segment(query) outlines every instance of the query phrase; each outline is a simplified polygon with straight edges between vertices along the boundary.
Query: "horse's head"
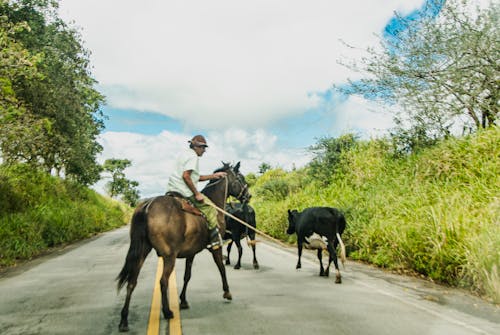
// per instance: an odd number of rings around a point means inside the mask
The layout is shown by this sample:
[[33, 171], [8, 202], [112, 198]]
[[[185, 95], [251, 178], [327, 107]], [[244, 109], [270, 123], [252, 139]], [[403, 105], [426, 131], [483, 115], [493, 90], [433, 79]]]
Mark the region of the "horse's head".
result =
[[250, 200], [251, 196], [248, 190], [248, 185], [244, 177], [239, 170], [240, 166], [240, 161], [234, 166], [232, 166], [228, 163], [223, 163], [223, 167], [216, 171], [222, 171], [227, 173], [228, 185], [228, 194], [238, 199], [241, 203], [245, 203]]

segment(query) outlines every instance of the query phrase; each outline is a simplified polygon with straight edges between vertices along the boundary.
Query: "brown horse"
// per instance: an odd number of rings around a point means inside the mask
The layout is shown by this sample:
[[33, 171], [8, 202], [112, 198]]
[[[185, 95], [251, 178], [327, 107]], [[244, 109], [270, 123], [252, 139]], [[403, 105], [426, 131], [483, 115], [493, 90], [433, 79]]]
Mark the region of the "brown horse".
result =
[[[162, 297], [162, 309], [165, 319], [173, 318], [173, 314], [169, 307], [167, 294], [168, 288], [168, 279], [172, 272], [177, 258], [185, 258], [186, 262], [183, 287], [180, 297], [180, 308], [185, 309], [190, 307], [186, 299], [186, 289], [191, 276], [191, 269], [195, 255], [207, 247], [209, 240], [208, 229], [204, 218], [187, 212], [182, 209], [182, 200], [172, 196], [166, 195], [149, 199], [138, 205], [132, 217], [130, 235], [131, 240], [125, 263], [117, 278], [118, 282], [118, 290], [127, 282], [127, 293], [124, 305], [121, 312], [120, 331], [128, 331], [128, 313], [131, 295], [137, 283], [137, 279], [141, 268], [149, 252], [154, 248], [159, 256], [163, 258], [164, 268], [160, 281]], [[211, 199], [219, 208], [223, 208], [227, 197], [230, 195], [245, 203], [249, 200], [248, 186], [243, 175], [239, 172], [240, 162], [233, 167], [225, 162], [216, 172], [222, 171], [228, 173], [225, 178], [210, 181], [202, 191], [204, 195]], [[232, 296], [229, 289], [222, 257], [222, 247], [215, 250], [210, 250], [221, 275], [223, 287], [223, 298], [231, 300]], [[219, 231], [224, 237], [225, 227], [223, 215], [219, 211]]]

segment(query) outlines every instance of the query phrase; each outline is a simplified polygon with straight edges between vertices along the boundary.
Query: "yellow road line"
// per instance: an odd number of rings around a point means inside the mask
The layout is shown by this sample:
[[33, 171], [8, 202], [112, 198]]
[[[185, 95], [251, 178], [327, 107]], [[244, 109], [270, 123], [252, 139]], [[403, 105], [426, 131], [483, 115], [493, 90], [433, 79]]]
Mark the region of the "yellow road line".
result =
[[168, 293], [169, 299], [169, 306], [174, 315], [172, 319], [169, 320], [169, 335], [182, 335], [181, 323], [180, 314], [179, 301], [176, 281], [176, 277], [175, 266], [170, 276], [169, 281], [168, 287], [169, 289]]
[[157, 271], [155, 279], [155, 283], [153, 293], [151, 306], [149, 319], [147, 331], [147, 335], [159, 335], [160, 319], [161, 296], [160, 281], [163, 270], [163, 258], [158, 259]]
[[[147, 335], [159, 335], [160, 323], [161, 299], [161, 292], [160, 281], [163, 270], [163, 259], [160, 257], [158, 261], [155, 285], [154, 287], [149, 320], [148, 324]], [[169, 335], [182, 335], [178, 294], [176, 282], [176, 279], [175, 266], [169, 278], [168, 289], [169, 307], [175, 316], [169, 320]]]

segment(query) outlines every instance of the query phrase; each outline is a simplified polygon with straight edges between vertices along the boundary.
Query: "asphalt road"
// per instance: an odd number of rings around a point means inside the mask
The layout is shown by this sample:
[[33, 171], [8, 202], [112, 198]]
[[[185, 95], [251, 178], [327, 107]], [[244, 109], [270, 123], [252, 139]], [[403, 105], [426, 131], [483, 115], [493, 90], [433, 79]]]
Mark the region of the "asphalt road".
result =
[[[295, 270], [296, 248], [285, 248], [263, 241], [257, 244], [257, 258], [260, 264], [260, 270], [253, 269], [250, 249], [244, 244], [242, 267], [239, 271], [226, 266], [233, 301], [228, 302], [222, 298], [222, 287], [219, 274], [209, 252], [203, 250], [195, 259], [187, 296], [191, 308], [177, 313], [182, 333], [187, 335], [208, 334], [359, 334], [468, 334], [500, 334], [500, 308], [459, 290], [444, 287], [419, 279], [391, 274], [372, 267], [348, 261], [345, 269], [341, 269], [343, 284], [335, 284], [333, 274], [328, 278], [318, 277], [319, 267], [313, 253], [305, 253], [300, 271]], [[115, 279], [123, 264], [128, 246], [128, 226], [63, 249], [0, 274], [0, 334], [118, 334], [119, 314], [124, 301], [125, 289], [117, 295]], [[132, 299], [129, 318], [130, 334], [147, 334], [157, 267], [157, 256], [153, 251], [145, 263]], [[184, 260], [178, 260], [176, 267], [176, 278], [178, 293], [182, 287]], [[175, 335], [166, 320], [160, 320], [159, 333]], [[235, 264], [236, 252], [234, 246], [231, 259]]]

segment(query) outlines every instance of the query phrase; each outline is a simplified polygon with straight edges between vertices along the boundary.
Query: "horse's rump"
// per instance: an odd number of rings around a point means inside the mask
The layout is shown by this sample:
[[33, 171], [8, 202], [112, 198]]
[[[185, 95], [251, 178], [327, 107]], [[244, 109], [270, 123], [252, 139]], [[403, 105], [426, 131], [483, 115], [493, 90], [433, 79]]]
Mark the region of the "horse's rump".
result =
[[147, 213], [149, 238], [151, 243], [158, 253], [167, 255], [172, 253], [172, 250], [178, 250], [178, 257], [185, 257], [198, 252], [205, 248], [208, 240], [208, 233], [205, 220], [202, 216], [198, 216], [187, 212], [182, 209], [182, 199], [170, 196], [160, 196], [155, 198], [152, 202], [144, 207]]

